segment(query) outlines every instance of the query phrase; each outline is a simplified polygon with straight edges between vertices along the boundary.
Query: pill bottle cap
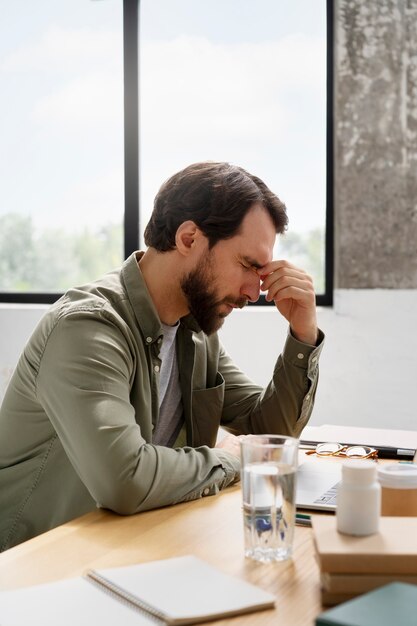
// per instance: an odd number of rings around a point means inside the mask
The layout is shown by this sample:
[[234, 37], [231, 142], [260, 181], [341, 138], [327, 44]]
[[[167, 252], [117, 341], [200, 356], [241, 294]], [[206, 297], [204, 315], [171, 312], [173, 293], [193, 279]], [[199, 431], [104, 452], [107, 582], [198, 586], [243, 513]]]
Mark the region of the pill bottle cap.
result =
[[369, 485], [376, 481], [377, 475], [377, 467], [375, 462], [367, 459], [362, 459], [360, 460], [350, 460], [343, 463], [342, 470], [342, 479], [345, 484], [356, 485]]
[[417, 488], [417, 464], [410, 462], [398, 462], [384, 465], [378, 468], [378, 479], [382, 487], [398, 489], [413, 489]]

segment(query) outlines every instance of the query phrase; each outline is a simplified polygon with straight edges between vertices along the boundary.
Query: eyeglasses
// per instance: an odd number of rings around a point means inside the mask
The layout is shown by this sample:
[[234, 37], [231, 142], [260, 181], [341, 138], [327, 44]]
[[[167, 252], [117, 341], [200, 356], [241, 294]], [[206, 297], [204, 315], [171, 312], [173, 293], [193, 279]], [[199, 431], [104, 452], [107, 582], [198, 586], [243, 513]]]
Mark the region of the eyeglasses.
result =
[[321, 443], [317, 445], [315, 449], [306, 451], [307, 455], [315, 454], [322, 457], [339, 456], [354, 459], [377, 459], [378, 452], [374, 447], [358, 445], [348, 446], [337, 443], [330, 442], [328, 443]]

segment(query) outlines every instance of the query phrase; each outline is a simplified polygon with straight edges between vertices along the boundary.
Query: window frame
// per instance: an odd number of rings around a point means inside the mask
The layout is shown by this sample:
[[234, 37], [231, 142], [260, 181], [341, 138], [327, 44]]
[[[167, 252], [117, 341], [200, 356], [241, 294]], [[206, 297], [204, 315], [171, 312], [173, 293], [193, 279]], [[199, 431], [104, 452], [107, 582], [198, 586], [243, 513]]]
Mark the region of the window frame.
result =
[[[139, 187], [140, 183], [139, 124], [139, 46], [140, 0], [123, 0], [123, 53], [124, 65], [123, 69], [124, 81], [124, 190], [125, 194], [124, 227], [124, 259], [139, 248], [140, 220], [140, 202]], [[334, 250], [333, 240], [334, 234], [333, 214], [334, 210], [334, 178], [333, 117], [334, 99], [333, 95], [334, 83], [334, 17], [333, 0], [326, 0], [326, 19], [327, 51], [326, 66], [327, 72], [326, 97], [326, 202], [325, 225], [325, 292], [316, 295], [317, 306], [333, 306]], [[31, 304], [51, 304], [61, 297], [62, 293], [52, 292], [0, 292], [0, 303]], [[271, 306], [262, 294], [257, 303], [251, 303], [252, 306]]]

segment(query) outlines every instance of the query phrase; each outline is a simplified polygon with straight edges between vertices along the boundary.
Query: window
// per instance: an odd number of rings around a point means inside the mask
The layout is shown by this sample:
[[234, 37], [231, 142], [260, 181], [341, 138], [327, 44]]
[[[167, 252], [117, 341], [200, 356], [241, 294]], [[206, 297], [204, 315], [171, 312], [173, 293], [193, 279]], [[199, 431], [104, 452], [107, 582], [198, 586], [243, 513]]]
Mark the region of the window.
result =
[[1, 172], [0, 235], [0, 298], [7, 301], [51, 302], [68, 286], [93, 279], [120, 263], [131, 251], [143, 245], [139, 236], [150, 215], [154, 195], [165, 178], [195, 160], [229, 160], [262, 177], [287, 205], [290, 221], [288, 234], [278, 240], [275, 258], [285, 257], [313, 273], [319, 303], [331, 304], [332, 286], [332, 139], [331, 135], [332, 89], [332, 2], [321, 0], [210, 0], [105, 0], [40, 1], [22, 13], [12, 2], [0, 27], [0, 69], [3, 88], [9, 97], [1, 100], [3, 142], [0, 146]]
[[326, 3], [318, 0], [201, 0], [140, 0], [140, 131], [141, 179], [140, 190], [141, 222], [144, 226], [149, 219], [153, 198], [164, 179], [192, 162], [208, 160], [230, 161], [261, 177], [286, 204], [289, 216], [289, 231], [277, 240], [274, 258], [287, 258], [313, 275], [317, 292], [323, 301], [330, 296], [326, 284], [326, 204], [329, 200], [326, 173], [326, 120], [327, 43], [326, 20]]
[[89, 0], [39, 0], [35, 3], [7, 3], [2, 12], [0, 46], [0, 72], [2, 88], [0, 103], [0, 190], [0, 291], [9, 293], [9, 299], [24, 301], [30, 292], [33, 301], [52, 300], [67, 287], [91, 280], [123, 261], [123, 197], [124, 191], [123, 150], [123, 7], [120, 0], [93, 2]]

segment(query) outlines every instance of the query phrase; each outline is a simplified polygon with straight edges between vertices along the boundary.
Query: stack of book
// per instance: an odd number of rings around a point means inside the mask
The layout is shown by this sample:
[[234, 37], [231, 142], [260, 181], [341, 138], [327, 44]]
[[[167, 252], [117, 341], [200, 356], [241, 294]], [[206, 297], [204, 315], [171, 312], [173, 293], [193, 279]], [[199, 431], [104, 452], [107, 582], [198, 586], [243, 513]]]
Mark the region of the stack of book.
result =
[[315, 548], [320, 571], [322, 602], [325, 606], [335, 605], [394, 581], [417, 584], [417, 517], [381, 517], [379, 533], [364, 537], [355, 537], [339, 533], [336, 528], [336, 520], [334, 516], [312, 515], [312, 523]]
[[359, 597], [332, 608], [326, 610], [317, 617], [315, 622], [316, 626], [416, 626], [417, 585], [394, 582], [374, 590]]

